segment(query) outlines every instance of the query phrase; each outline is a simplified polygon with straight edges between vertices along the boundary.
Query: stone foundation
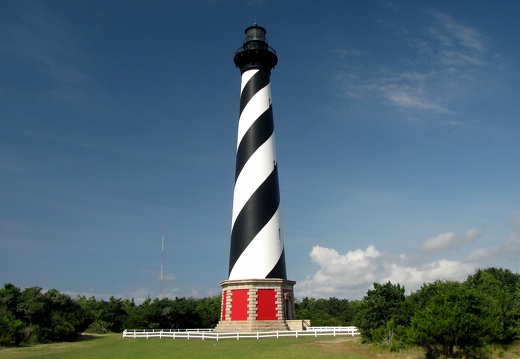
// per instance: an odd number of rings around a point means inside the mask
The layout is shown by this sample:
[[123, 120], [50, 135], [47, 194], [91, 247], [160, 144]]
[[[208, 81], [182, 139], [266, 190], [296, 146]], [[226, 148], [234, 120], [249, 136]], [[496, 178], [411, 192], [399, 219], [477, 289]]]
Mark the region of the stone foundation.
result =
[[287, 320], [286, 322], [291, 331], [297, 331], [306, 330], [310, 325], [311, 327], [311, 320], [309, 319], [305, 319], [307, 320]]
[[220, 321], [216, 327], [214, 332], [224, 333], [247, 332], [256, 332], [279, 331], [286, 331], [290, 330], [290, 328], [285, 321], [281, 320], [279, 321], [278, 320], [274, 321]]
[[253, 279], [249, 280], [227, 280], [220, 283], [223, 289], [222, 294], [221, 319], [215, 330], [218, 332], [246, 332], [265, 331], [290, 330], [286, 320], [293, 320], [295, 311], [294, 304], [293, 286], [297, 282], [281, 279]]

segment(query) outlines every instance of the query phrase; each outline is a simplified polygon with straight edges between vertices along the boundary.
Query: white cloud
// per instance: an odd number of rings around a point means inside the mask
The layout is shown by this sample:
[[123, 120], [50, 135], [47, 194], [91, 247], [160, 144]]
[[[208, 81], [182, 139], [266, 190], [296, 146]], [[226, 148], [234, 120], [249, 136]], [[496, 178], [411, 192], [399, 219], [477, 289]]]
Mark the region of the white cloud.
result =
[[333, 50], [339, 62], [349, 64], [337, 67], [341, 69], [333, 78], [343, 87], [343, 93], [348, 97], [357, 101], [367, 101], [371, 104], [376, 103], [392, 107], [399, 115], [408, 119], [425, 121], [444, 117], [443, 124], [458, 126], [462, 124], [460, 119], [456, 121], [447, 117], [458, 115], [457, 108], [478, 92], [481, 86], [476, 86], [484, 76], [484, 67], [489, 61], [490, 57], [486, 47], [487, 37], [474, 28], [461, 24], [448, 15], [432, 9], [422, 21], [427, 25], [418, 30], [408, 31], [399, 30], [402, 38], [415, 52], [408, 53], [406, 58], [399, 57], [394, 63], [389, 59], [385, 64], [385, 68], [371, 71], [367, 64], [372, 53], [367, 49], [355, 50], [356, 57], [350, 56], [347, 60], [345, 54], [351, 54], [352, 50]]
[[375, 283], [384, 283], [388, 281], [405, 286], [407, 294], [417, 290], [425, 283], [430, 283], [438, 279], [462, 281], [478, 268], [501, 267], [513, 270], [518, 270], [517, 259], [520, 255], [520, 236], [514, 233], [501, 243], [473, 250], [465, 258], [457, 259], [449, 259], [441, 257], [435, 257], [440, 251], [454, 249], [473, 243], [483, 234], [478, 228], [470, 228], [462, 235], [447, 231], [429, 239], [422, 244], [419, 252], [408, 254], [382, 252], [373, 245], [369, 245], [365, 250], [361, 249], [351, 250], [342, 255], [336, 249], [319, 246], [314, 246], [309, 254], [313, 262], [319, 266], [316, 272], [299, 281], [295, 287], [297, 298], [309, 297], [322, 298], [334, 297], [350, 299], [362, 299]]
[[478, 56], [472, 55], [457, 51], [449, 50], [441, 51], [440, 61], [444, 64], [450, 66], [459, 67], [467, 65], [484, 65], [485, 63], [483, 59]]
[[366, 251], [363, 251], [359, 249], [354, 251], [349, 251], [346, 255], [342, 256], [335, 250], [319, 246], [315, 246], [312, 250], [310, 254], [311, 257], [314, 262], [320, 265], [335, 264], [339, 264], [360, 263], [366, 258], [376, 258], [380, 256], [379, 250], [378, 252], [373, 245], [369, 245]]
[[415, 92], [405, 87], [398, 87], [394, 90], [385, 91], [385, 95], [390, 102], [397, 107], [406, 108], [425, 110], [431, 110], [435, 112], [442, 113], [451, 113], [454, 112], [437, 104], [430, 99], [422, 97]]
[[467, 260], [474, 261], [483, 261], [488, 260], [495, 257], [499, 254], [500, 254], [500, 250], [499, 247], [493, 247], [491, 248], [481, 248], [474, 250], [467, 256]]
[[389, 281], [404, 285], [408, 293], [419, 289], [422, 284], [435, 281], [437, 279], [462, 280], [474, 271], [476, 267], [474, 263], [443, 259], [431, 261], [427, 263], [417, 265], [413, 259], [402, 254], [398, 255], [380, 252], [375, 246], [369, 245], [365, 251], [360, 249], [349, 251], [343, 255], [339, 254], [335, 249], [316, 246], [312, 249], [310, 255], [313, 261], [320, 266], [319, 270], [313, 275], [298, 283], [295, 289], [297, 297], [337, 297], [351, 299], [361, 299], [375, 282], [382, 283]]
[[511, 234], [507, 241], [503, 242], [498, 245], [488, 248], [480, 248], [473, 251], [465, 258], [469, 261], [473, 261], [488, 262], [495, 266], [494, 261], [508, 257], [512, 257], [515, 261], [520, 255], [520, 238], [515, 234]]
[[425, 241], [421, 246], [421, 250], [426, 252], [433, 251], [437, 251], [451, 249], [459, 247], [462, 245], [470, 243], [480, 236], [481, 231], [475, 228], [471, 228], [462, 236], [457, 236], [455, 233], [449, 232], [442, 233], [436, 236]]
[[429, 30], [433, 35], [446, 46], [449, 47], [459, 45], [467, 49], [479, 52], [485, 52], [486, 48], [482, 40], [484, 37], [480, 32], [473, 28], [456, 22], [453, 18], [448, 15], [435, 10], [431, 10], [430, 13], [437, 21], [439, 26], [438, 26]]
[[163, 275], [163, 280], [166, 281], [172, 281], [176, 280], [176, 278], [175, 274], [171, 273], [166, 273], [164, 274]]

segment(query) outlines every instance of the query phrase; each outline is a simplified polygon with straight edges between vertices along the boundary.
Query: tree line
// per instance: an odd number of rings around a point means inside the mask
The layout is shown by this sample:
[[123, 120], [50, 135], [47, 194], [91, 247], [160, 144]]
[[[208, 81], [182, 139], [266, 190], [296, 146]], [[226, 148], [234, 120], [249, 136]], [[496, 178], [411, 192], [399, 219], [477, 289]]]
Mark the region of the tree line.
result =
[[[520, 275], [505, 269], [489, 268], [483, 270], [479, 269], [462, 282], [440, 280], [425, 284], [418, 290], [407, 296], [403, 285], [390, 283], [375, 283], [362, 300], [304, 298], [296, 301], [296, 318], [310, 320], [313, 326], [357, 325], [365, 342], [376, 343], [394, 351], [409, 346], [420, 346], [432, 357], [439, 355], [450, 356], [478, 351], [492, 344], [506, 345], [520, 339]], [[22, 290], [11, 284], [6, 284], [0, 291], [0, 346], [14, 346], [75, 340], [81, 332], [97, 333], [120, 332], [127, 328], [174, 329], [215, 327], [220, 317], [221, 296], [198, 298], [152, 299], [148, 297], [143, 303], [136, 305], [133, 299], [118, 299], [98, 300], [94, 297], [80, 296], [73, 298], [54, 289], [44, 291], [37, 286]]]
[[107, 300], [98, 300], [94, 297], [79, 296], [73, 299], [69, 295], [59, 292], [55, 289], [44, 291], [39, 287], [33, 287], [22, 290], [11, 284], [6, 284], [0, 291], [0, 346], [19, 346], [76, 340], [82, 332], [101, 334], [112, 332], [121, 332], [127, 328], [148, 328], [152, 329], [169, 328], [176, 329], [213, 327], [218, 323], [221, 303], [220, 296], [198, 298], [152, 299], [148, 297], [141, 305], [136, 305], [133, 299], [118, 299], [111, 297]]
[[361, 301], [355, 315], [354, 322], [360, 331], [364, 341], [380, 343], [393, 351], [405, 346], [418, 346], [424, 348], [427, 357], [472, 357], [480, 354], [492, 345], [508, 345], [520, 339], [520, 275], [504, 269], [490, 268], [483, 270], [479, 269], [462, 282], [439, 280], [424, 285], [418, 290], [407, 297], [403, 286], [389, 282], [382, 284], [375, 283], [373, 287]]

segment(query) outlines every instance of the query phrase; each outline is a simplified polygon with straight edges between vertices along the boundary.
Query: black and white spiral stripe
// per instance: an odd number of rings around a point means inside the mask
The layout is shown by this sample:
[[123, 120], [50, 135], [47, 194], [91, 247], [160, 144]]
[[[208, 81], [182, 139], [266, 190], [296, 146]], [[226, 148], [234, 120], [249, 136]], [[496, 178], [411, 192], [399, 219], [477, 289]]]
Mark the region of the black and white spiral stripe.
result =
[[241, 279], [286, 278], [285, 260], [280, 211], [279, 207], [280, 201], [277, 166], [275, 152], [275, 143], [269, 72], [261, 69], [254, 69], [243, 72], [240, 105], [240, 114], [238, 131], [235, 183], [233, 205], [231, 243], [229, 269], [229, 280]]

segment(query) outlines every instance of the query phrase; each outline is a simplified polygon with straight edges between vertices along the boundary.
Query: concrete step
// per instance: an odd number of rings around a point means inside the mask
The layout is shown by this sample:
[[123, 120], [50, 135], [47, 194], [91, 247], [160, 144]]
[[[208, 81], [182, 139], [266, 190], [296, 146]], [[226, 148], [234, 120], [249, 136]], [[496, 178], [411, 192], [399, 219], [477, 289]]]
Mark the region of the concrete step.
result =
[[290, 329], [286, 321], [220, 321], [216, 327], [214, 332], [227, 332], [231, 333], [236, 332], [256, 332], [279, 331], [289, 331]]

